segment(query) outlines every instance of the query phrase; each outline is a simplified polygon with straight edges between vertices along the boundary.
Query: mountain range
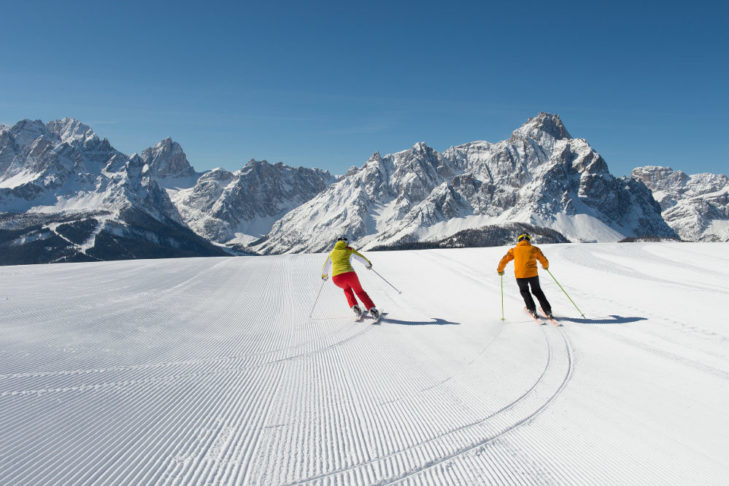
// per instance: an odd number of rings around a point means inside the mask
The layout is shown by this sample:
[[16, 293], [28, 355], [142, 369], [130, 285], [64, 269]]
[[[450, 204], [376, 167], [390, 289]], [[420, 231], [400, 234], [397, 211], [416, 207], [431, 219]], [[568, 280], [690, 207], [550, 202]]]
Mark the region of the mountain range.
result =
[[683, 241], [729, 241], [729, 178], [721, 174], [703, 173], [692, 175], [666, 167], [646, 166], [633, 169], [631, 177], [644, 183], [652, 192], [654, 197], [661, 206], [663, 218], [676, 232]]
[[604, 160], [584, 139], [573, 138], [557, 115], [541, 113], [513, 132], [509, 139], [496, 143], [478, 141], [452, 147], [441, 153], [421, 142], [397, 154], [375, 155], [338, 178], [325, 171], [252, 160], [234, 173], [220, 168], [200, 173], [191, 166], [181, 146], [168, 137], [138, 154], [124, 155], [78, 120], [68, 118], [47, 123], [24, 120], [12, 126], [0, 125], [0, 260], [1, 264], [258, 253], [316, 252], [326, 250], [337, 236], [347, 234], [355, 246], [368, 249], [445, 246], [473, 246], [503, 244], [527, 227], [543, 241], [616, 241], [625, 238], [651, 237], [709, 241], [729, 241], [728, 185], [726, 176], [710, 174], [691, 176], [661, 167], [639, 167], [627, 178], [612, 177]]

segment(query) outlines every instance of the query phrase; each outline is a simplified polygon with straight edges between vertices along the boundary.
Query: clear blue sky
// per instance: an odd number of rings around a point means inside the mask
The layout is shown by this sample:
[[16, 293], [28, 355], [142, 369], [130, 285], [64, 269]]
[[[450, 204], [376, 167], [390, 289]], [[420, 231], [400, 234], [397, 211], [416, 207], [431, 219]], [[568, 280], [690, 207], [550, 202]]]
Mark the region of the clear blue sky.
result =
[[137, 153], [168, 135], [180, 143], [197, 170], [220, 166], [234, 171], [251, 158], [326, 169], [339, 174], [351, 165], [361, 165], [373, 152], [392, 153], [422, 140], [438, 150], [474, 140], [500, 141], [540, 110], [559, 114], [573, 136], [585, 138], [605, 158], [613, 174], [625, 175], [637, 164], [669, 165], [687, 172], [729, 172], [729, 8], [725, 2], [573, 2], [345, 1], [164, 2], [148, 1], [24, 1], [2, 2], [0, 10], [0, 123], [12, 124], [23, 118], [50, 120], [71, 116], [82, 120], [126, 154]]

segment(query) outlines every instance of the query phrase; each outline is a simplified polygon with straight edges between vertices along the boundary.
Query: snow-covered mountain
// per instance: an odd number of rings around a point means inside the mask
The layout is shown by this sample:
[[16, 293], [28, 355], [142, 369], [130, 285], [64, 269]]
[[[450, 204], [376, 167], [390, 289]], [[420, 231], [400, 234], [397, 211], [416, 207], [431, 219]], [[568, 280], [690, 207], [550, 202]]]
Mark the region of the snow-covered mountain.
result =
[[181, 146], [170, 138], [165, 138], [153, 147], [143, 150], [140, 157], [144, 163], [148, 166], [147, 170], [150, 176], [154, 178], [162, 187], [173, 187], [181, 185], [188, 185], [196, 180], [199, 175], [190, 164]]
[[706, 173], [688, 175], [681, 171], [659, 166], [646, 166], [635, 168], [631, 174], [632, 178], [640, 181], [652, 190], [654, 198], [661, 204], [663, 218], [676, 232], [682, 239], [690, 241], [729, 241], [729, 179], [726, 175]]
[[156, 183], [143, 159], [137, 156], [129, 157], [114, 149], [106, 139], [101, 139], [87, 126], [70, 117], [44, 124], [40, 121], [23, 120], [12, 127], [0, 127], [0, 263], [19, 263], [197, 255], [220, 255], [224, 252], [192, 232], [182, 222], [176, 209], [163, 189]]
[[574, 241], [616, 241], [627, 237], [644, 236], [675, 237], [675, 232], [661, 219], [660, 208], [645, 185], [635, 179], [614, 177], [610, 174], [606, 163], [584, 139], [572, 138], [558, 116], [541, 113], [513, 132], [510, 139], [497, 143], [478, 141], [450, 148], [441, 154], [423, 143], [418, 143], [408, 150], [384, 156], [376, 152], [362, 167], [351, 169], [345, 176], [308, 202], [290, 212], [274, 224], [270, 233], [253, 247], [263, 253], [324, 251], [339, 234], [347, 234], [360, 247], [367, 249], [386, 245], [401, 246], [417, 242], [441, 241], [463, 230], [519, 222], [555, 230]]
[[322, 191], [336, 179], [328, 172], [300, 167], [294, 168], [281, 163], [271, 164], [266, 161], [251, 160], [241, 169], [234, 172], [217, 169], [202, 174], [191, 188], [167, 189], [184, 222], [196, 233], [210, 240], [229, 245], [244, 245], [258, 239], [269, 231], [275, 221], [292, 209], [304, 203]]
[[101, 140], [91, 128], [74, 119], [67, 118], [45, 124], [40, 121], [23, 120], [12, 127], [0, 126], [0, 247], [4, 249], [0, 264], [98, 259], [225, 254], [219, 242], [235, 249], [266, 234], [275, 220], [320, 192], [336, 179], [326, 171], [252, 161], [238, 171], [230, 172], [220, 169], [198, 174], [190, 164], [181, 146], [169, 138], [130, 157], [114, 149], [106, 139]]
[[223, 250], [283, 253], [327, 250], [337, 235], [347, 234], [356, 246], [366, 249], [389, 247], [479, 246], [511, 238], [511, 233], [527, 226], [546, 241], [616, 241], [628, 237], [680, 237], [686, 240], [729, 241], [729, 191], [726, 176], [710, 174], [691, 176], [666, 168], [644, 167], [634, 170], [631, 178], [614, 178], [600, 155], [583, 139], [573, 138], [557, 115], [541, 113], [513, 132], [509, 139], [496, 143], [477, 141], [449, 148], [441, 153], [422, 143], [392, 155], [375, 154], [364, 164], [337, 178], [324, 171], [252, 160], [235, 172], [219, 169], [197, 173], [179, 144], [168, 138], [136, 155], [128, 156], [114, 149], [107, 139], [100, 139], [90, 127], [70, 117], [48, 123], [24, 120], [12, 126], [0, 125], [0, 264], [78, 260], [221, 254]]

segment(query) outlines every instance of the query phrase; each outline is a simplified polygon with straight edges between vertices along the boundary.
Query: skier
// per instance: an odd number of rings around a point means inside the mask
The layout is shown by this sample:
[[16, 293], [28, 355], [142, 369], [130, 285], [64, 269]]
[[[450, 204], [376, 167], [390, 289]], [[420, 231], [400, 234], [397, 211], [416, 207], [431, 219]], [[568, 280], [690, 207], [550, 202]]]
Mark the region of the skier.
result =
[[503, 275], [505, 267], [510, 261], [514, 259], [515, 277], [528, 312], [534, 317], [538, 318], [535, 303], [530, 294], [530, 290], [537, 298], [543, 311], [548, 319], [553, 319], [551, 307], [540, 286], [536, 261], [539, 260], [545, 270], [549, 268], [549, 262], [538, 247], [531, 245], [531, 237], [527, 232], [518, 236], [516, 246], [508, 251], [500, 261], [497, 268], [498, 275]]
[[[337, 239], [333, 249], [328, 256], [323, 266], [321, 278], [326, 281], [331, 266], [332, 280], [335, 285], [343, 289], [349, 305], [359, 319], [363, 318], [368, 311], [376, 320], [380, 318], [380, 313], [375, 307], [375, 305], [368, 295], [363, 289], [355, 272], [351, 264], [350, 260], [352, 256], [364, 264], [367, 269], [372, 269], [372, 263], [364, 256], [349, 246], [347, 237], [343, 236]], [[358, 304], [354, 294], [356, 293], [366, 310], [364, 312]]]

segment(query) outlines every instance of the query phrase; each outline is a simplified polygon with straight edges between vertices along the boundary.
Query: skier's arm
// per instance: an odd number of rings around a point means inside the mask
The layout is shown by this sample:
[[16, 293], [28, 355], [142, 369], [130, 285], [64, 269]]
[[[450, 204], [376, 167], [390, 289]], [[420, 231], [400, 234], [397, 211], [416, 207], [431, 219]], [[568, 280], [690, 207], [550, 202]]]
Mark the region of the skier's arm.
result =
[[368, 259], [358, 252], [356, 250], [352, 249], [352, 253], [351, 257], [353, 257], [358, 261], [364, 265], [367, 269], [371, 269], [372, 268], [372, 264]]
[[514, 249], [510, 249], [507, 253], [500, 261], [497, 268], [497, 272], [501, 275], [504, 271], [505, 267], [508, 263], [509, 262], [514, 259], [513, 250]]
[[328, 277], [332, 262], [331, 261], [331, 254], [327, 256], [327, 257], [322, 268], [322, 272], [321, 277], [325, 281]]
[[549, 263], [548, 259], [544, 256], [540, 249], [537, 248], [536, 256], [537, 258], [540, 262], [545, 270], [549, 268]]

